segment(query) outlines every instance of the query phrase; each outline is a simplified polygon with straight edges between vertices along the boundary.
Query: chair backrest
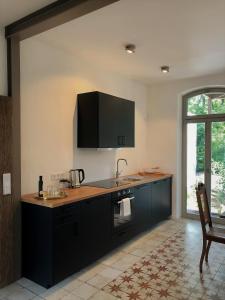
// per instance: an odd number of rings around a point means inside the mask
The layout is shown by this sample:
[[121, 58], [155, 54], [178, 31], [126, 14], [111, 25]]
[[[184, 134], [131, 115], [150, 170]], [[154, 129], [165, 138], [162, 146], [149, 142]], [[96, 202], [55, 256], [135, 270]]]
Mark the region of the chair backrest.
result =
[[200, 182], [196, 188], [196, 194], [198, 205], [200, 218], [203, 234], [206, 234], [206, 226], [212, 227], [212, 224], [210, 212], [208, 200], [206, 191], [205, 184], [201, 183]]

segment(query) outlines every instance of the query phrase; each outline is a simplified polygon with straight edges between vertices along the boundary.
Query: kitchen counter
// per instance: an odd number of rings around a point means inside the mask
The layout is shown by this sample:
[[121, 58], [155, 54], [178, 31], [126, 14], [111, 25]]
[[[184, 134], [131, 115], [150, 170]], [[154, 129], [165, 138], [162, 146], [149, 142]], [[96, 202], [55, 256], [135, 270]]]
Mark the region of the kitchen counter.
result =
[[[124, 189], [125, 189], [156, 181], [172, 177], [172, 174], [152, 174], [142, 173], [143, 179], [136, 181], [131, 182], [125, 185], [122, 185], [118, 187], [110, 188], [102, 188], [98, 187], [88, 186], [88, 183], [83, 185], [79, 188], [73, 189], [66, 189], [67, 197], [61, 199], [47, 200], [40, 200], [35, 198], [37, 194], [30, 194], [22, 195], [21, 200], [23, 202], [46, 207], [51, 208], [57, 207], [76, 202], [95, 197], [96, 196], [107, 194]], [[132, 176], [138, 175], [136, 173], [135, 175], [129, 175]], [[128, 176], [123, 176], [126, 178], [130, 176]]]

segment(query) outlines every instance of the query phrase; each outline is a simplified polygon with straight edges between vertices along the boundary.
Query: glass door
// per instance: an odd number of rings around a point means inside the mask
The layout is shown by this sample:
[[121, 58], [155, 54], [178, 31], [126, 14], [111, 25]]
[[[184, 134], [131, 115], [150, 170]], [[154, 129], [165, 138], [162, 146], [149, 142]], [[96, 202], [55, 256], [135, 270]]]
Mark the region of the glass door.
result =
[[186, 170], [187, 170], [186, 176], [187, 182], [187, 189], [186, 193], [187, 199], [187, 209], [188, 213], [197, 213], [198, 209], [196, 200], [195, 187], [198, 182], [205, 182], [205, 123], [202, 122], [198, 123], [188, 123], [187, 126], [187, 166]]
[[211, 213], [219, 215], [224, 214], [225, 210], [225, 121], [216, 121], [211, 123]]
[[194, 214], [198, 214], [198, 209], [195, 190], [196, 185], [200, 182], [205, 183], [211, 212], [216, 218], [222, 214], [225, 216], [225, 88], [212, 88], [205, 90], [198, 91], [186, 95], [184, 99], [183, 118], [183, 191], [184, 215], [189, 216]]

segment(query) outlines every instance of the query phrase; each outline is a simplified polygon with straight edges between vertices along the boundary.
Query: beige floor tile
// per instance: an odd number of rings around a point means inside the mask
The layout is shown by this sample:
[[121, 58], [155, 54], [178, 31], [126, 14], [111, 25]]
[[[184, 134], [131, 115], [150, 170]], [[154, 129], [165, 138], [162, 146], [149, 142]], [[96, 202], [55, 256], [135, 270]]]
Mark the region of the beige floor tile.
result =
[[69, 281], [65, 282], [61, 285], [66, 291], [71, 292], [75, 289], [83, 284], [83, 281], [79, 281], [81, 280], [75, 278], [71, 278]]
[[99, 291], [98, 289], [86, 283], [83, 283], [83, 284], [74, 290], [73, 290], [72, 294], [73, 294], [83, 299], [88, 299]]
[[117, 251], [113, 253], [104, 257], [101, 261], [101, 263], [107, 266], [110, 266], [120, 259], [126, 255], [127, 254], [121, 251]]
[[5, 298], [9, 300], [29, 300], [35, 297], [36, 295], [30, 291], [25, 288], [21, 286], [18, 283], [14, 283], [2, 289], [0, 289], [0, 298]]
[[122, 272], [121, 270], [118, 270], [114, 268], [108, 267], [106, 268], [99, 273], [99, 275], [104, 276], [102, 277], [110, 278], [112, 280], [119, 276]]
[[113, 268], [123, 271], [130, 267], [131, 266], [140, 259], [139, 257], [129, 254], [126, 255], [126, 256], [120, 259], [115, 263], [112, 266]]
[[89, 284], [99, 289], [103, 288], [106, 285], [110, 282], [111, 282], [112, 279], [110, 278], [105, 277], [98, 274], [96, 275], [88, 281], [86, 282]]
[[64, 289], [57, 286], [55, 286], [45, 291], [44, 293], [40, 294], [40, 298], [41, 297], [48, 300], [59, 300], [65, 296], [69, 294], [69, 292], [65, 290]]
[[104, 269], [108, 267], [102, 264], [98, 264], [94, 265], [90, 267], [85, 269], [78, 273], [75, 277], [80, 280], [85, 282], [89, 280], [95, 275], [98, 273], [99, 273], [104, 270]]
[[23, 287], [30, 291], [36, 295], [39, 295], [44, 292], [48, 290], [47, 289], [41, 286], [30, 280], [25, 278], [22, 278], [17, 281], [18, 285], [19, 284]]
[[29, 300], [35, 297], [35, 294], [34, 294], [28, 290], [24, 289], [19, 291], [18, 291], [15, 293], [10, 294], [7, 298], [9, 300]]
[[100, 291], [98, 292], [94, 295], [94, 296], [89, 299], [94, 300], [116, 300], [119, 299], [111, 295], [104, 292], [105, 291]]
[[63, 300], [81, 300], [83, 299], [73, 294], [69, 294], [60, 299]]

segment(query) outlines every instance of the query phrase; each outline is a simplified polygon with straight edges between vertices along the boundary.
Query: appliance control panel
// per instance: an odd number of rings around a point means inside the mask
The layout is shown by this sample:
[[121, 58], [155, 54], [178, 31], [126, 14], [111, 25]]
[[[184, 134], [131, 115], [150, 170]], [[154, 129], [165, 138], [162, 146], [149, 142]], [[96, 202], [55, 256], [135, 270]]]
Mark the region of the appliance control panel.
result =
[[112, 193], [112, 198], [119, 198], [128, 196], [133, 193], [133, 189], [131, 188], [127, 188], [129, 189], [125, 189]]

